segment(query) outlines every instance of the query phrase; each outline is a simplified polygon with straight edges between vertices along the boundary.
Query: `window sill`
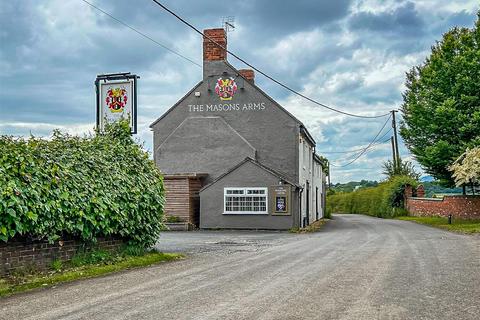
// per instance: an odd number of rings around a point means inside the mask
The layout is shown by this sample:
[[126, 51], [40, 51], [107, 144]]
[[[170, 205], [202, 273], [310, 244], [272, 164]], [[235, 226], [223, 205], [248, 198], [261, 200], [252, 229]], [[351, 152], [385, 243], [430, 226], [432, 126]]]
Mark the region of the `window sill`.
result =
[[267, 215], [270, 213], [266, 212], [245, 212], [241, 211], [243, 212], [224, 212], [221, 214], [226, 215]]

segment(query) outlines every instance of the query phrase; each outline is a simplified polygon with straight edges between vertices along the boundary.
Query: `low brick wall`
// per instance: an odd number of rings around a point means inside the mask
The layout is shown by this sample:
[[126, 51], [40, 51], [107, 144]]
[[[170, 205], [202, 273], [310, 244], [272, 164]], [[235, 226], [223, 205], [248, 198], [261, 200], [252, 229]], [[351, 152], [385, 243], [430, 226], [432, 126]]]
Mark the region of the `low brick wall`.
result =
[[[52, 244], [45, 242], [33, 242], [29, 243], [23, 242], [7, 242], [9, 243], [0, 242], [0, 275], [6, 275], [18, 270], [25, 269], [48, 270], [53, 260], [69, 261], [80, 249], [86, 248], [83, 242], [75, 240], [66, 240], [64, 241], [58, 241]], [[95, 247], [111, 251], [118, 250], [124, 242], [123, 240], [111, 238], [99, 238]]]
[[446, 197], [436, 199], [434, 198], [406, 197], [406, 208], [412, 216], [442, 216], [446, 217], [451, 214], [453, 217], [465, 219], [480, 219], [480, 196], [444, 196]]

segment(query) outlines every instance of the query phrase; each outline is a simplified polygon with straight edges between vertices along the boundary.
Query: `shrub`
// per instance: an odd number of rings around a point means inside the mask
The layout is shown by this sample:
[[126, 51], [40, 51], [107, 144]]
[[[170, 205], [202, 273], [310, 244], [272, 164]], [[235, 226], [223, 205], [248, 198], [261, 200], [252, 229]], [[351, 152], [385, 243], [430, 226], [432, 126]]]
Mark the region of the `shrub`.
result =
[[162, 221], [164, 198], [163, 182], [160, 172], [139, 145], [134, 142], [130, 135], [127, 120], [106, 126], [106, 133], [88, 137], [76, 137], [54, 131], [52, 139], [48, 140], [32, 137], [28, 139], [0, 136], [0, 239], [4, 241], [21, 236], [52, 241], [66, 237], [75, 237], [93, 243], [98, 236], [119, 236], [127, 239], [129, 243], [147, 247], [154, 244], [163, 225]]
[[74, 255], [70, 261], [70, 265], [74, 267], [79, 267], [84, 265], [93, 264], [104, 264], [108, 262], [112, 262], [113, 257], [112, 253], [106, 250], [98, 249], [89, 249], [85, 250], [81, 250]]
[[63, 267], [63, 262], [61, 260], [57, 259], [56, 259], [52, 261], [50, 266], [52, 270], [56, 271], [60, 271]]
[[401, 215], [405, 215], [407, 213], [404, 208], [404, 191], [405, 185], [409, 184], [415, 187], [418, 184], [417, 181], [407, 176], [395, 176], [389, 180], [381, 183], [376, 187], [368, 188], [364, 188], [357, 191], [346, 193], [337, 193], [327, 197], [327, 213], [350, 213], [365, 214], [383, 218], [389, 218]]

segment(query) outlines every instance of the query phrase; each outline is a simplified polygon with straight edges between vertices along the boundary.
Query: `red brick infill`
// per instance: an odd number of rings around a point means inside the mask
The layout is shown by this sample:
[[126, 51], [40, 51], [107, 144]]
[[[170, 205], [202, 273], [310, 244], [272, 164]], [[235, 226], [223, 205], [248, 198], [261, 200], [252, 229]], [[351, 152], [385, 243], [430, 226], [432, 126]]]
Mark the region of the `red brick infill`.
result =
[[[52, 244], [38, 241], [29, 243], [25, 242], [0, 242], [0, 275], [4, 275], [24, 269], [44, 270], [48, 270], [54, 260], [60, 260], [64, 262], [70, 260], [80, 249], [85, 248], [85, 243], [75, 240], [67, 240], [63, 241], [58, 241]], [[97, 241], [96, 247], [110, 251], [118, 250], [124, 242], [123, 240], [110, 238], [102, 238]]]

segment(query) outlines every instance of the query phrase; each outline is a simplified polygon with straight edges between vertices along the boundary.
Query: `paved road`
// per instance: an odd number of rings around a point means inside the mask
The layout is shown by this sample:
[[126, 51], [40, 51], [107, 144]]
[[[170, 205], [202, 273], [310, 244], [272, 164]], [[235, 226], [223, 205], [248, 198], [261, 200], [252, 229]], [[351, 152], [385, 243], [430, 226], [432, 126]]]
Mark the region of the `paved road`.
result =
[[254, 319], [478, 319], [480, 314], [480, 237], [454, 234], [404, 221], [384, 220], [354, 215], [337, 215], [323, 231], [314, 234], [298, 235], [276, 232], [221, 232], [165, 233], [157, 246], [166, 251], [183, 251], [189, 253], [189, 258], [185, 260], [127, 272], [96, 279], [90, 279], [0, 300], [0, 319]]

